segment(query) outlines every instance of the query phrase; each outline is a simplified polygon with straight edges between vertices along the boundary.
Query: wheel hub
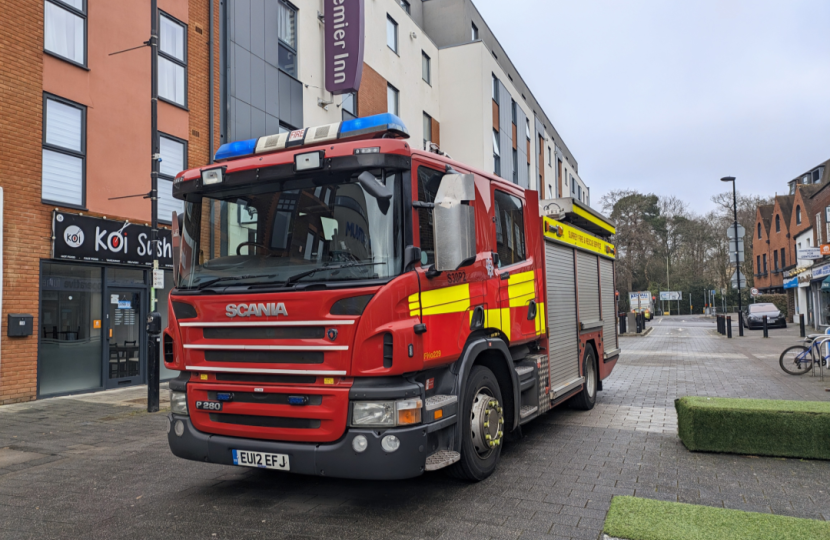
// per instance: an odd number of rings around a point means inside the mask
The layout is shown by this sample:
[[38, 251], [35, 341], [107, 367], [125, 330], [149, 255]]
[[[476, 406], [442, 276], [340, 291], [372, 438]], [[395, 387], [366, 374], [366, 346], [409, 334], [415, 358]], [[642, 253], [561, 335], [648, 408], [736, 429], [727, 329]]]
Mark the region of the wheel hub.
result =
[[482, 392], [475, 396], [471, 412], [471, 428], [473, 445], [478, 454], [485, 457], [501, 444], [504, 423], [503, 410], [497, 398]]

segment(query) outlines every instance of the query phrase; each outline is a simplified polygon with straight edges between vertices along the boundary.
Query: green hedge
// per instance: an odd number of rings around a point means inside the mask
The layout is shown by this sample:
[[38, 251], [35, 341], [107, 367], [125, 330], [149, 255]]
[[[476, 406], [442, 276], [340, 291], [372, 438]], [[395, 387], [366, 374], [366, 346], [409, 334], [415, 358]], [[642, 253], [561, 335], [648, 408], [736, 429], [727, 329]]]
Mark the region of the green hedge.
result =
[[678, 418], [678, 431], [680, 439], [689, 450], [818, 459], [830, 459], [830, 402], [820, 402], [697, 397], [685, 397], [675, 401]]
[[830, 538], [830, 522], [751, 512], [623, 496], [613, 497], [603, 530], [609, 536], [631, 540], [810, 540]]
[[773, 303], [780, 312], [790, 321], [790, 315], [788, 312], [788, 298], [787, 294], [766, 294], [764, 295], [760, 295], [755, 298], [755, 303]]

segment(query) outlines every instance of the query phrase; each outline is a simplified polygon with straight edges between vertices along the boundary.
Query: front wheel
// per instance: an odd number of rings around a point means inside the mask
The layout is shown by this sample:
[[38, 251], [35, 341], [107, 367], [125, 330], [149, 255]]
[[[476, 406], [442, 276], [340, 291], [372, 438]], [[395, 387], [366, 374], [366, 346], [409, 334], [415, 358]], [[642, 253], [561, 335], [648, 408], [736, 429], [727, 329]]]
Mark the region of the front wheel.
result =
[[593, 348], [587, 345], [583, 360], [583, 372], [585, 379], [582, 391], [578, 394], [569, 400], [569, 407], [579, 410], [590, 410], [595, 406], [598, 375], [596, 363], [596, 359]]
[[812, 355], [809, 351], [809, 348], [799, 345], [795, 345], [782, 352], [779, 361], [782, 370], [791, 375], [801, 375], [809, 371], [812, 367]]
[[503, 403], [499, 385], [492, 371], [485, 366], [474, 366], [467, 380], [464, 392], [465, 400], [461, 412], [462, 432], [461, 459], [447, 470], [451, 475], [457, 478], [475, 482], [483, 480], [492, 474], [498, 463], [504, 436]]

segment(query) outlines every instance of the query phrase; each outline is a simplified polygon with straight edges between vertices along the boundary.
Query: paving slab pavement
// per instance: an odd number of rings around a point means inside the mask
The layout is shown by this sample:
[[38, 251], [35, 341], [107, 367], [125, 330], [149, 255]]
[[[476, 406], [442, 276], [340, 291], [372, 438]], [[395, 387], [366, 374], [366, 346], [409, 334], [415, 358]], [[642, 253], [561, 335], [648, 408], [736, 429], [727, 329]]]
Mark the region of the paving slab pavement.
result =
[[778, 366], [777, 353], [798, 340], [796, 328], [772, 331], [772, 338], [762, 340], [759, 333], [729, 340], [715, 333], [712, 319], [679, 316], [654, 318], [652, 333], [645, 338], [621, 338], [622, 357], [591, 412], [580, 412], [559, 408], [525, 426], [523, 440], [505, 446], [500, 467], [492, 477], [476, 485], [459, 482], [439, 473], [397, 482], [347, 481], [192, 462], [174, 458], [167, 448], [164, 412], [149, 415], [143, 411], [146, 387], [0, 406], [0, 538], [206, 538], [370, 538], [524, 538], [597, 539], [612, 496], [628, 495], [828, 520], [830, 516], [830, 462], [688, 452], [678, 440], [674, 399], [686, 395], [814, 400], [830, 400], [830, 379], [788, 376]]

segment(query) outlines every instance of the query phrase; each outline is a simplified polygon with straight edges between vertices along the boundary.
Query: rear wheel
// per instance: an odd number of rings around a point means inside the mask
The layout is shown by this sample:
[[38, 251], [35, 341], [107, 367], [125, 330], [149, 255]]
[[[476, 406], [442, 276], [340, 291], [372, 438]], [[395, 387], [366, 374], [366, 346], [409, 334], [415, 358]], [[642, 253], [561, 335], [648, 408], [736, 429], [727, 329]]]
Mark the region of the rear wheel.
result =
[[490, 476], [495, 469], [499, 460], [504, 434], [503, 402], [498, 382], [491, 370], [483, 366], [474, 366], [467, 380], [464, 393], [465, 399], [461, 413], [462, 430], [461, 460], [447, 470], [451, 475], [457, 478], [475, 482], [483, 480]]
[[596, 395], [598, 375], [596, 363], [596, 359], [593, 348], [589, 344], [586, 348], [583, 359], [583, 372], [585, 379], [582, 391], [578, 394], [569, 400], [569, 407], [580, 410], [589, 410], [594, 407], [596, 400]]
[[779, 359], [780, 367], [787, 373], [793, 375], [801, 375], [809, 371], [812, 367], [812, 354], [807, 352], [810, 350], [805, 346], [797, 345], [789, 348], [782, 352]]

